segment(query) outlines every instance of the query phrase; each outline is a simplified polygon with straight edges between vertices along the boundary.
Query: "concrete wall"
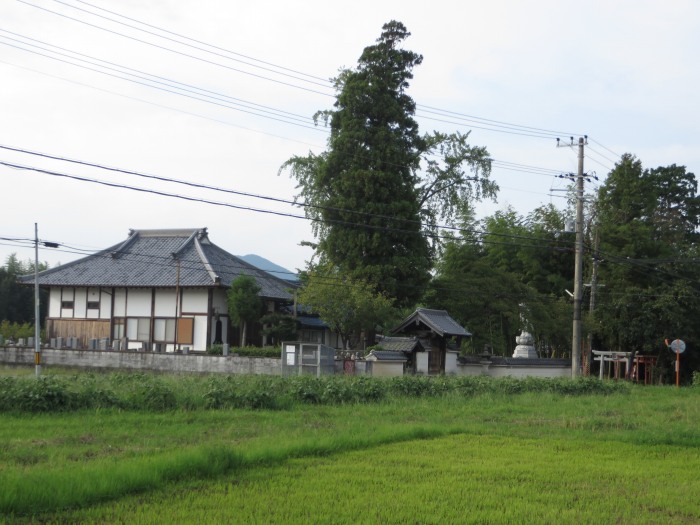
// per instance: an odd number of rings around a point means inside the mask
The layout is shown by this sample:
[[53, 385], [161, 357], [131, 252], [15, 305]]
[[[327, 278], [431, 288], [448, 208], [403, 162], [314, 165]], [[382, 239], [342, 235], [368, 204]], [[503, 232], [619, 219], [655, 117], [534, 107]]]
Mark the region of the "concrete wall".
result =
[[[42, 365], [48, 369], [53, 365], [58, 366], [87, 368], [148, 370], [166, 372], [182, 372], [281, 375], [280, 359], [268, 358], [256, 358], [232, 356], [214, 356], [202, 354], [174, 354], [126, 351], [111, 351], [42, 349]], [[10, 365], [21, 365], [34, 366], [34, 348], [9, 346], [0, 348], [0, 363]]]
[[531, 363], [519, 365], [517, 364], [495, 364], [488, 360], [484, 360], [479, 363], [470, 363], [466, 364], [460, 363], [457, 366], [457, 375], [483, 375], [491, 377], [511, 377], [515, 378], [534, 377], [546, 377], [551, 378], [558, 377], [571, 378], [571, 365], [553, 366], [549, 364], [537, 364]]

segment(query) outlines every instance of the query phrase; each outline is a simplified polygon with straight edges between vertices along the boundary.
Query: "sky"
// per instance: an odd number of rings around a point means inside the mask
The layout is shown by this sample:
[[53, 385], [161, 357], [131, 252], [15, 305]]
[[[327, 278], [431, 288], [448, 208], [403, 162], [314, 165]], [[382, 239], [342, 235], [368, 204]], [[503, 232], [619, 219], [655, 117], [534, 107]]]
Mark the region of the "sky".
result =
[[[319, 110], [332, 109], [335, 94], [329, 81], [342, 68], [354, 67], [364, 47], [373, 44], [387, 21], [400, 20], [412, 34], [403, 46], [424, 56], [408, 91], [418, 105], [417, 118], [421, 131], [468, 132], [470, 144], [486, 147], [494, 162], [491, 178], [501, 187], [496, 201], [477, 204], [479, 218], [511, 207], [523, 216], [545, 203], [565, 208], [567, 180], [557, 176], [577, 171], [577, 148], [555, 146], [588, 135], [583, 170], [599, 178], [586, 184], [592, 192], [624, 153], [635, 154], [646, 168], [677, 164], [697, 174], [700, 169], [700, 106], [696, 94], [700, 81], [700, 3], [693, 0], [488, 1], [408, 0], [303, 1], [261, 0], [254, 2], [157, 0], [1, 0], [0, 5], [0, 256], [1, 263], [13, 252], [22, 260], [34, 259], [35, 222], [40, 240], [62, 244], [56, 249], [42, 247], [38, 258], [54, 266], [124, 241], [131, 229], [208, 228], [211, 241], [235, 255], [256, 254], [292, 270], [303, 268], [313, 253], [300, 242], [314, 240], [302, 210], [289, 204], [297, 192], [294, 180], [279, 167], [292, 156], [324, 151], [328, 130], [313, 125], [312, 115]], [[176, 184], [173, 180], [208, 186], [219, 190]]]

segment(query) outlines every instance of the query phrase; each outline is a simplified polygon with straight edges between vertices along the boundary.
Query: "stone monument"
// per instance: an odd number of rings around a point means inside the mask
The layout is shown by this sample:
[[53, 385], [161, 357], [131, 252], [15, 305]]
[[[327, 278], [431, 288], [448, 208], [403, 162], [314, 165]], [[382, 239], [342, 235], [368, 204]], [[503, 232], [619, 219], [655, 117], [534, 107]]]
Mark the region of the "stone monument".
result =
[[528, 332], [523, 330], [520, 335], [515, 337], [517, 345], [512, 356], [514, 358], [538, 358], [536, 350], [533, 344], [534, 340], [533, 336]]

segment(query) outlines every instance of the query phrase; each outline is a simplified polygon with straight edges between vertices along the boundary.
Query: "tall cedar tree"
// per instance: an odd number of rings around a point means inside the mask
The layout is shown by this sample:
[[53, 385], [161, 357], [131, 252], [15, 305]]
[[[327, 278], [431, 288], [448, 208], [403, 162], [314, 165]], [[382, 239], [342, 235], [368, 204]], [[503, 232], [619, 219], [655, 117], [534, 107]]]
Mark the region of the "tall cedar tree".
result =
[[[453, 220], [470, 197], [493, 196], [497, 188], [486, 179], [490, 166], [486, 149], [470, 147], [466, 142], [467, 135], [421, 135], [414, 117], [416, 104], [406, 93], [413, 68], [422, 62], [422, 55], [398, 47], [410, 34], [400, 22], [393, 21], [384, 25], [382, 34], [375, 44], [364, 49], [355, 69], [342, 71], [335, 82], [338, 93], [334, 110], [317, 113], [316, 118], [323, 118], [330, 127], [328, 150], [322, 154], [291, 158], [281, 167], [290, 169], [307, 204], [306, 213], [314, 222], [314, 233], [318, 240], [316, 249], [320, 264], [334, 267], [349, 278], [370, 283], [376, 291], [394, 299], [397, 307], [413, 306], [420, 298], [430, 278], [432, 249], [429, 237], [439, 220]], [[472, 184], [474, 177], [467, 177], [462, 167], [468, 163], [472, 172], [483, 173], [482, 183]], [[442, 156], [442, 164], [427, 158], [434, 154]], [[423, 174], [419, 174], [422, 159], [425, 163]]]

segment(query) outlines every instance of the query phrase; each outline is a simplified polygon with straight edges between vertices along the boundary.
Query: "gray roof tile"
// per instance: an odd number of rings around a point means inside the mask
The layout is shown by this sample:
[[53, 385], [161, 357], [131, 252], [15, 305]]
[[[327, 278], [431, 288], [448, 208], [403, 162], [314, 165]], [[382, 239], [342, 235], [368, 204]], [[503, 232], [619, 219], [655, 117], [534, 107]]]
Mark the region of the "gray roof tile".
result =
[[[200, 229], [165, 230], [131, 230], [129, 238], [124, 242], [78, 260], [39, 273], [39, 284], [43, 286], [130, 287], [228, 287], [235, 278], [241, 275], [251, 275], [261, 288], [260, 296], [274, 299], [291, 299], [290, 283], [260, 270], [213, 244], [209, 240], [206, 228]], [[33, 276], [25, 276], [20, 281], [28, 283], [33, 282]]]
[[419, 308], [405, 320], [392, 332], [399, 333], [411, 332], [416, 323], [421, 323], [440, 336], [471, 336], [471, 333], [466, 330], [460, 325], [444, 310], [438, 310]]
[[425, 350], [421, 342], [416, 337], [383, 337], [376, 342], [377, 346], [386, 351], [403, 352], [423, 351]]
[[382, 350], [373, 350], [367, 355], [366, 359], [373, 355], [378, 361], [398, 361], [403, 362], [407, 361], [407, 358], [403, 352], [390, 351]]

